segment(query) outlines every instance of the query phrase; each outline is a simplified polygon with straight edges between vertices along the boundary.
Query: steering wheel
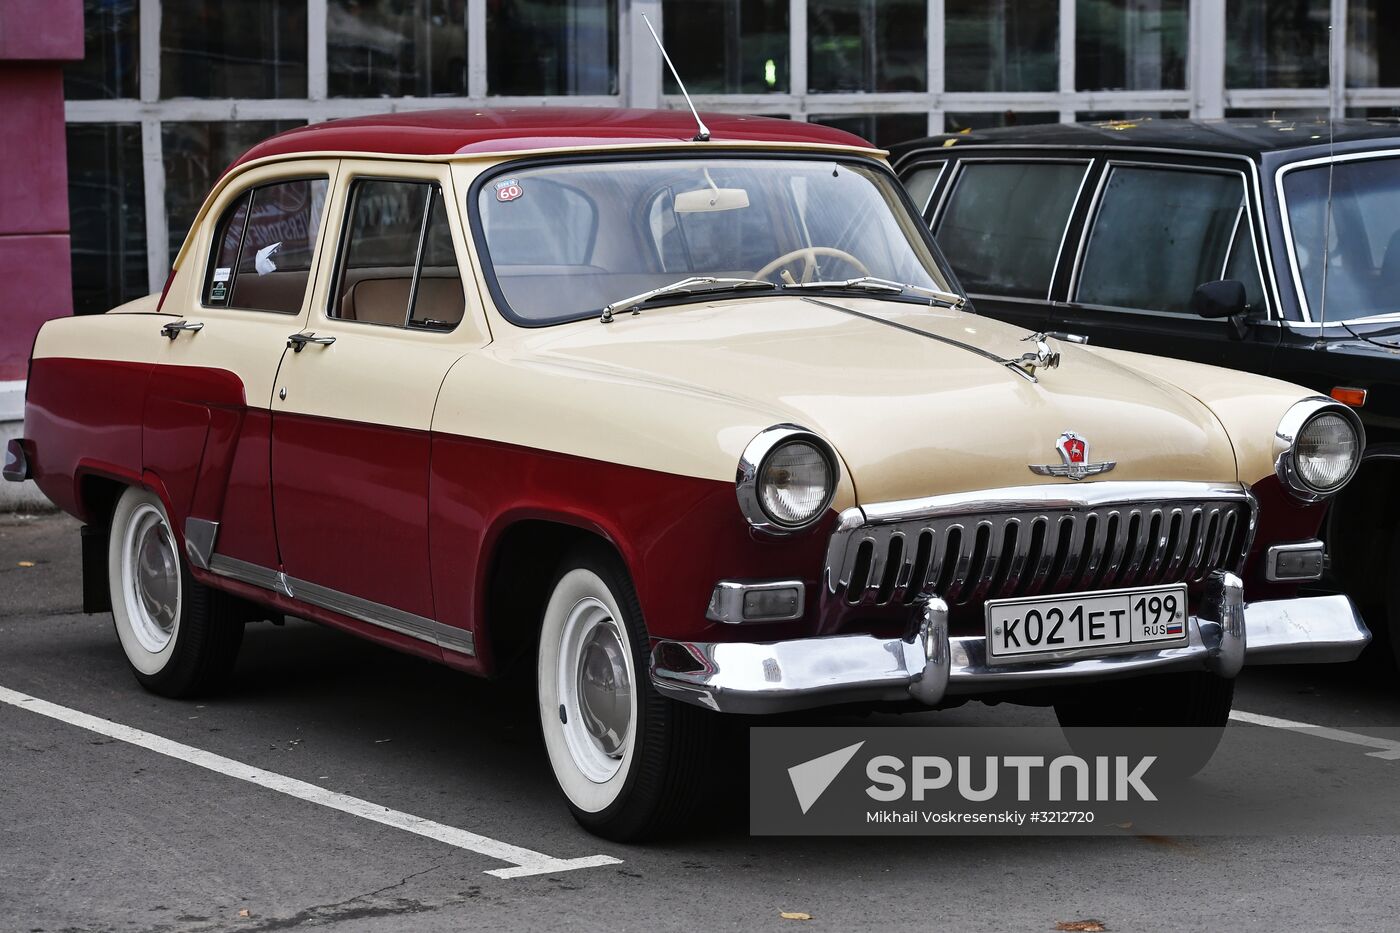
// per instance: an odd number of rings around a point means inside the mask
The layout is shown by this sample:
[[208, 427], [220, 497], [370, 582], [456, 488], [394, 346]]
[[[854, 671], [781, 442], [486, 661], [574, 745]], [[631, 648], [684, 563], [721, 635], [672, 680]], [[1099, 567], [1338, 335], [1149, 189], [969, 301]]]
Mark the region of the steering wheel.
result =
[[837, 248], [824, 246], [806, 246], [788, 252], [774, 259], [753, 275], [755, 279], [764, 280], [785, 266], [800, 259], [803, 263], [801, 275], [798, 281], [803, 283], [811, 281], [813, 275], [817, 270], [817, 256], [826, 256], [844, 261], [856, 269], [862, 277], [870, 275], [869, 269], [858, 259], [846, 251]]

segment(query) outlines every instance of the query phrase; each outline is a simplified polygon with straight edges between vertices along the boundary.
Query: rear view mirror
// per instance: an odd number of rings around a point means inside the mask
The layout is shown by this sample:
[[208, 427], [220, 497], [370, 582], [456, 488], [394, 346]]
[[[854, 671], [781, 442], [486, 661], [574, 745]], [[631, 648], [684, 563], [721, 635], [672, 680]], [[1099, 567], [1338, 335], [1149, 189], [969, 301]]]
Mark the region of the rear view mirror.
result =
[[1242, 282], [1235, 280], [1221, 280], [1201, 284], [1195, 290], [1191, 299], [1191, 310], [1203, 318], [1214, 319], [1234, 317], [1245, 313], [1248, 309], [1246, 291]]
[[715, 187], [687, 191], [676, 194], [674, 200], [674, 209], [676, 213], [694, 213], [724, 211], [747, 208], [749, 204], [747, 190], [739, 188], [721, 188]]

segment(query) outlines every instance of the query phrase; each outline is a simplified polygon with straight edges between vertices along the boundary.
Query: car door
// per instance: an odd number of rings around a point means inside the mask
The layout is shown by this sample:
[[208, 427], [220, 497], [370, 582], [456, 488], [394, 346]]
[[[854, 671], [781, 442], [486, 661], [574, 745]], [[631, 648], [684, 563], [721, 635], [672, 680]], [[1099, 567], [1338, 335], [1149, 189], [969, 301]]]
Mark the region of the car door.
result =
[[[934, 193], [937, 203], [930, 214], [931, 229], [941, 249], [979, 312], [1040, 332], [1049, 326], [1052, 282], [1075, 206], [1092, 164], [1089, 158], [964, 156], [951, 164], [946, 182]], [[922, 184], [916, 165], [905, 176]]]
[[[1202, 362], [1267, 374], [1280, 329], [1269, 322], [1271, 311], [1257, 249], [1262, 230], [1246, 172], [1235, 166], [1133, 160], [1117, 157], [1109, 159], [1100, 177], [1068, 271], [1067, 300], [1056, 304], [1050, 326], [1089, 337], [1090, 343]], [[1252, 323], [1200, 317], [1191, 310], [1192, 295], [1197, 285], [1230, 278], [1244, 283]]]
[[152, 320], [150, 340], [160, 346], [148, 389], [143, 432], [144, 468], [158, 476], [186, 540], [186, 550], [196, 567], [257, 568], [243, 578], [270, 579], [279, 565], [268, 466], [273, 385], [288, 334], [300, 330], [308, 312], [310, 284], [320, 259], [327, 195], [339, 169], [337, 160], [308, 160], [262, 166], [239, 174], [218, 192], [191, 236], [161, 311], [170, 316]]
[[336, 256], [323, 267], [305, 329], [284, 334], [285, 349], [273, 399], [271, 463], [277, 534], [287, 585], [294, 596], [405, 635], [436, 644], [438, 632], [431, 585], [428, 527], [430, 425], [439, 389], [453, 363], [484, 340], [472, 317], [464, 324], [465, 296], [457, 259], [463, 244], [450, 174], [444, 165], [345, 160], [332, 210], [339, 229]]

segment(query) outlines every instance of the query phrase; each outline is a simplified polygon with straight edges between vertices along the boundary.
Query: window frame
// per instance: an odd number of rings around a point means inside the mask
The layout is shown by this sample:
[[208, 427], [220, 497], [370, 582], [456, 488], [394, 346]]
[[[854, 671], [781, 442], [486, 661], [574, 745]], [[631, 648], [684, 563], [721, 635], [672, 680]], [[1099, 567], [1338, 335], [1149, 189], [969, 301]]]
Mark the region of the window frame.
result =
[[[340, 196], [343, 203], [338, 219], [336, 250], [321, 309], [323, 319], [334, 324], [365, 325], [399, 332], [438, 335], [450, 335], [458, 330], [472, 311], [467, 300], [466, 277], [463, 271], [463, 257], [454, 236], [452, 242], [463, 299], [463, 315], [453, 326], [446, 328], [410, 326], [418, 292], [432, 211], [432, 192], [435, 187], [443, 199], [450, 235], [452, 225], [449, 192], [453, 188], [443, 177], [384, 174], [378, 172], [358, 173], [348, 172]], [[410, 184], [428, 189], [423, 219], [420, 225], [409, 295], [403, 323], [398, 325], [341, 317], [335, 310], [341, 298], [341, 289], [353, 223], [353, 212], [357, 203], [357, 187], [363, 182], [378, 182]]]
[[[201, 311], [233, 311], [296, 317], [305, 311], [308, 298], [314, 289], [322, 243], [330, 213], [335, 177], [334, 173], [321, 174], [299, 174], [253, 182], [235, 190], [222, 201], [222, 207], [211, 223], [205, 223], [197, 216], [192, 227], [203, 223], [209, 230], [209, 242], [207, 247], [205, 268], [200, 280], [199, 307]], [[246, 239], [247, 227], [256, 193], [260, 189], [282, 184], [323, 181], [327, 186], [315, 245], [312, 249], [312, 259], [307, 271], [307, 281], [300, 306], [293, 311], [241, 307], [231, 302]], [[221, 238], [219, 234], [226, 217], [237, 210], [244, 197], [249, 197], [249, 210], [230, 278], [229, 304], [209, 304], [208, 299], [214, 271], [217, 266]]]
[[[955, 162], [951, 171], [940, 174], [929, 202], [936, 205], [931, 212], [926, 211], [926, 226], [932, 238], [936, 241], [935, 227], [943, 220], [967, 164], [985, 163], [1082, 164], [1084, 168], [1062, 230], [1045, 295], [1041, 297], [1016, 296], [983, 292], [968, 292], [969, 298], [1040, 304], [1052, 302], [1070, 233], [1075, 227], [1088, 180], [1098, 168], [1093, 154], [1078, 155], [1038, 154], [990, 152], [971, 154], [965, 152], [955, 159], [944, 159], [945, 163], [951, 161]], [[915, 162], [905, 169], [911, 171], [923, 163]]]
[[1097, 224], [1109, 181], [1115, 168], [1130, 168], [1231, 175], [1239, 177], [1243, 197], [1221, 270], [1227, 268], [1241, 218], [1248, 218], [1250, 234], [1255, 254], [1255, 265], [1265, 305], [1260, 316], [1263, 320], [1273, 320], [1275, 304], [1270, 300], [1271, 277], [1265, 275], [1261, 251], [1259, 217], [1255, 200], [1251, 195], [1250, 176], [1240, 168], [1192, 162], [1175, 162], [1107, 156], [1101, 168], [1093, 194], [1079, 232], [1079, 239], [1065, 292], [1065, 305], [1077, 308], [1163, 317], [1178, 320], [1204, 320], [1188, 312], [1175, 312], [1144, 308], [1083, 302], [1077, 298], [1090, 239]]

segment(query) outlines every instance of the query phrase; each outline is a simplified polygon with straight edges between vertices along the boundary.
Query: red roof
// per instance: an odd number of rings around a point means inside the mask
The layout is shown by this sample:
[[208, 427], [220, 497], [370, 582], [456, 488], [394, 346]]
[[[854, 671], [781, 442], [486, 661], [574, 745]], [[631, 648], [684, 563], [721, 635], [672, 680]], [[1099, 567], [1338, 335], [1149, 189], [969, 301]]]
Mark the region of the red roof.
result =
[[[253, 147], [234, 164], [268, 156], [320, 151], [341, 151], [423, 155], [437, 155], [633, 143], [668, 143], [692, 140], [697, 128], [689, 111], [597, 108], [524, 107], [504, 109], [447, 109], [397, 113], [324, 122], [284, 132]], [[701, 114], [716, 143], [757, 141], [871, 147], [865, 140], [841, 130], [793, 120], [714, 113]]]

